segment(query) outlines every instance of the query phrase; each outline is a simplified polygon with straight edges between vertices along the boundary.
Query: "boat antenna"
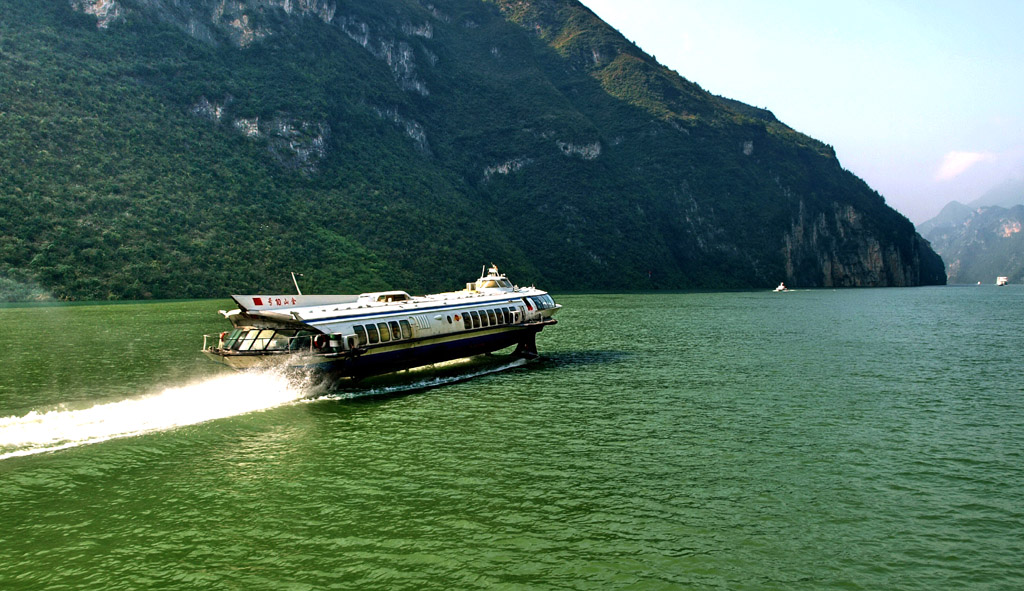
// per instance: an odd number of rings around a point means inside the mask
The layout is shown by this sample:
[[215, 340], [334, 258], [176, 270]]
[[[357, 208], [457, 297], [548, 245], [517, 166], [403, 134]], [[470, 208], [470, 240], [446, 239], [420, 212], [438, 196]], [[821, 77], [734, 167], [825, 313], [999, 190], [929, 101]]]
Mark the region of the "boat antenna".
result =
[[300, 276], [304, 276], [301, 273], [297, 274], [295, 272], [291, 272], [291, 276], [296, 289], [298, 295], [302, 295], [302, 293], [299, 287], [296, 279], [296, 275]]

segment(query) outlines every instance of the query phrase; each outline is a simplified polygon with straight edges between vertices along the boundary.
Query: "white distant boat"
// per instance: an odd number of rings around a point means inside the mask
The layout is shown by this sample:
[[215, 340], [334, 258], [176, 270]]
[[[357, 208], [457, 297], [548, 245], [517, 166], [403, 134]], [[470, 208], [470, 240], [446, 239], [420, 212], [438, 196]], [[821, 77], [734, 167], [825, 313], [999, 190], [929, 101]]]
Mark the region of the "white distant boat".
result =
[[772, 291], [777, 292], [782, 292], [789, 291], [787, 287], [785, 286], [783, 282], [779, 282], [781, 283]]
[[996, 285], [998, 286], [1002, 286], [1007, 285], [1008, 281], [1008, 277], [1006, 276], [998, 276], [996, 281]]

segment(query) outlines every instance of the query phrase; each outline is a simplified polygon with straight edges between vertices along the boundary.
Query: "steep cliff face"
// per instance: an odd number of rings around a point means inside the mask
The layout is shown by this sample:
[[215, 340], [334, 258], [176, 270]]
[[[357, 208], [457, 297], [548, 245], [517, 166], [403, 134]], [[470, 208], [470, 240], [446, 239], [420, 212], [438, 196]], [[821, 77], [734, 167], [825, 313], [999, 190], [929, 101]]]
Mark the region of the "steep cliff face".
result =
[[904, 286], [942, 283], [945, 279], [942, 269], [942, 263], [920, 236], [915, 236], [904, 249], [895, 241], [884, 243], [877, 234], [867, 230], [865, 216], [851, 205], [832, 204], [831, 211], [810, 215], [801, 200], [799, 213], [785, 237], [786, 279], [790, 284], [820, 277], [820, 281], [808, 285], [827, 287]]
[[715, 96], [659, 64], [574, 0], [69, 0], [60, 3], [7, 0], [0, 43], [0, 134], [6, 142], [0, 160], [0, 278], [70, 297], [182, 297], [219, 295], [236, 289], [288, 289], [284, 268], [305, 271], [309, 290], [342, 291], [391, 287], [425, 290], [457, 285], [483, 259], [552, 289], [734, 287], [772, 286], [780, 280], [803, 286], [909, 285], [943, 282], [941, 264], [907, 220], [838, 163], [831, 147], [789, 128], [767, 111]]

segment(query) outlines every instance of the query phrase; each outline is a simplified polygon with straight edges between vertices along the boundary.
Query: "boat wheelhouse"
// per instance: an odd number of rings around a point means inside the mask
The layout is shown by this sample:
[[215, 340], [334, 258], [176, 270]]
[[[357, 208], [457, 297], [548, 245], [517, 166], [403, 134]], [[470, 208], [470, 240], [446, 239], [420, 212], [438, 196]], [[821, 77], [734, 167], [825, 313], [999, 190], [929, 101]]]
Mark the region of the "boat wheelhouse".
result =
[[232, 295], [239, 309], [220, 312], [233, 324], [233, 330], [204, 336], [203, 353], [214, 360], [237, 369], [277, 365], [325, 372], [338, 377], [362, 378], [498, 351], [515, 346], [515, 353], [527, 357], [537, 357], [536, 333], [557, 322], [552, 316], [560, 307], [549, 294], [534, 287], [517, 287], [493, 265], [463, 290], [415, 297], [401, 290], [352, 295]]

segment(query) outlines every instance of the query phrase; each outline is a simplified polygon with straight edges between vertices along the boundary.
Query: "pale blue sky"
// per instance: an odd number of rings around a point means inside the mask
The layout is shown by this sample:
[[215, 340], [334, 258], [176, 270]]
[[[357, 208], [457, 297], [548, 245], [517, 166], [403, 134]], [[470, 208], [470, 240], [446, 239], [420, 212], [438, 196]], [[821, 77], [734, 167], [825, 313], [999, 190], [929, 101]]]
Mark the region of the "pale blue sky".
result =
[[771, 110], [783, 123], [833, 146], [843, 167], [864, 179], [894, 207], [917, 224], [930, 218], [952, 199], [967, 203], [1007, 179], [1024, 177], [1024, 0], [861, 0], [841, 2], [821, 0], [582, 0], [592, 11], [662, 63], [711, 92]]

